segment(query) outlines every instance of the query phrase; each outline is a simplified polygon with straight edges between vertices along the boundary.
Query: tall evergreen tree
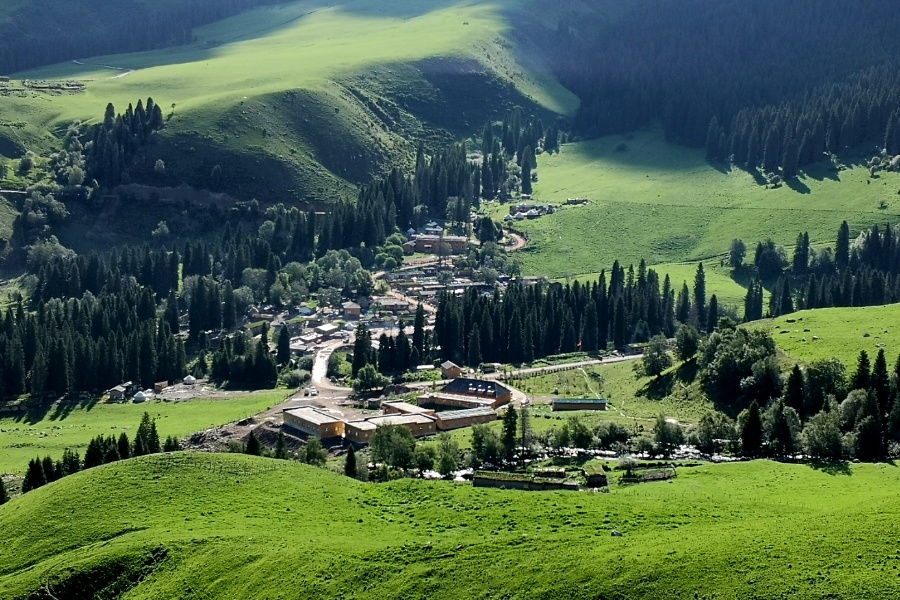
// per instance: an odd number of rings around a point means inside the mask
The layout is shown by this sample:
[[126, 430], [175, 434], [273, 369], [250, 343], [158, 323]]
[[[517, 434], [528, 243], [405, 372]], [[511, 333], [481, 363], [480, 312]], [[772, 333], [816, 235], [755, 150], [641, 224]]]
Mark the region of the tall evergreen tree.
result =
[[283, 430], [280, 430], [278, 436], [275, 451], [274, 457], [277, 459], [287, 459], [288, 457], [286, 445], [286, 441]]
[[253, 430], [251, 430], [248, 436], [245, 447], [244, 453], [250, 455], [257, 456], [261, 456], [261, 449], [260, 444]]
[[288, 325], [286, 323], [282, 325], [279, 331], [276, 347], [276, 361], [278, 365], [285, 365], [289, 362], [291, 357], [290, 336]]
[[850, 258], [850, 231], [847, 221], [843, 221], [839, 229], [835, 251], [835, 261], [839, 270], [844, 270], [848, 267]]
[[858, 359], [856, 370], [851, 379], [851, 390], [869, 390], [871, 382], [871, 367], [870, 360], [866, 351], [861, 349]]
[[763, 430], [759, 404], [754, 400], [749, 407], [746, 418], [740, 432], [741, 436], [742, 454], [748, 457], [759, 457], [762, 449], [763, 435]]
[[356, 478], [357, 474], [357, 465], [355, 447], [351, 444], [348, 450], [345, 461], [344, 469], [344, 473], [347, 477]]

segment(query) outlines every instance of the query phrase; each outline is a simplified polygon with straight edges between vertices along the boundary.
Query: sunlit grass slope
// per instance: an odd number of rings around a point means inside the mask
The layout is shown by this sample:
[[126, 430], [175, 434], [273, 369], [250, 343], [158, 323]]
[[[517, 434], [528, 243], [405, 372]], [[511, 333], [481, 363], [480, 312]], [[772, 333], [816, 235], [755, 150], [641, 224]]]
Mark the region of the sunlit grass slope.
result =
[[[521, 223], [521, 227], [530, 234], [530, 243], [524, 257], [526, 272], [556, 277], [581, 272], [596, 272], [617, 260], [636, 263], [643, 257], [651, 264], [714, 259], [717, 263], [728, 251], [732, 238], [741, 238], [747, 243], [750, 260], [755, 243], [770, 237], [781, 245], [792, 246], [799, 232], [808, 231], [812, 242], [832, 244], [840, 223], [846, 218], [854, 231], [879, 223], [900, 221], [900, 174], [887, 174], [867, 184], [868, 170], [856, 167], [839, 173], [826, 172], [823, 165], [814, 167], [810, 176], [778, 189], [766, 189], [741, 170], [724, 173], [707, 164], [703, 152], [666, 143], [657, 131], [643, 131], [627, 136], [615, 136], [563, 146], [561, 153], [538, 158], [539, 182], [534, 186], [537, 200], [559, 204], [571, 197], [588, 197], [592, 202], [588, 206], [565, 207], [555, 215]], [[882, 198], [887, 202], [887, 209], [878, 208]]]
[[[760, 462], [681, 469], [676, 481], [613, 489], [610, 494], [560, 492], [536, 493], [478, 489], [465, 485], [405, 480], [385, 485], [364, 484], [302, 465], [238, 455], [175, 455], [119, 462], [61, 480], [0, 507], [0, 596], [20, 599], [43, 588], [57, 597], [96, 594], [132, 598], [421, 598], [748, 598], [894, 597], [900, 592], [896, 544], [900, 531], [896, 498], [900, 488], [900, 473], [890, 465], [856, 465], [820, 471], [807, 466]], [[614, 528], [625, 534], [620, 539], [609, 534]]]
[[750, 326], [763, 328], [769, 331], [780, 348], [791, 357], [805, 362], [836, 357], [842, 360], [852, 372], [860, 351], [865, 349], [872, 361], [880, 348], [884, 349], [889, 367], [893, 366], [900, 352], [900, 303], [886, 306], [851, 308], [833, 308], [802, 311], [770, 320], [755, 322]]
[[[26, 148], [39, 149], [51, 146], [51, 133], [75, 120], [97, 120], [110, 101], [119, 109], [151, 95], [172, 117], [161, 144], [149, 151], [144, 172], [151, 171], [156, 157], [165, 159], [168, 174], [159, 183], [173, 183], [221, 165], [226, 189], [267, 200], [288, 200], [299, 196], [328, 201], [330, 194], [351, 195], [353, 186], [406, 160], [416, 138], [427, 138], [442, 129], [460, 137], [479, 131], [486, 117], [499, 115], [514, 103], [550, 113], [569, 114], [577, 108], [577, 99], [550, 76], [540, 61], [529, 60], [525, 68], [512, 37], [512, 18], [542, 19], [526, 0], [503, 0], [496, 3], [398, 0], [387, 3], [367, 0], [326, 3], [315, 0], [299, 0], [241, 14], [196, 30], [196, 41], [190, 45], [142, 53], [90, 58], [16, 74], [17, 78], [48, 79], [72, 78], [87, 82], [86, 92], [77, 95], [8, 97], [0, 105], [0, 132]], [[431, 122], [430, 107], [451, 115], [447, 122]], [[451, 97], [455, 89], [471, 87], [463, 104]], [[442, 110], [451, 99], [454, 110]]]
[[182, 402], [152, 402], [140, 404], [85, 404], [69, 408], [56, 408], [43, 415], [0, 418], [0, 473], [24, 474], [29, 460], [48, 455], [59, 460], [64, 449], [78, 450], [82, 456], [89, 441], [98, 435], [113, 435], [117, 437], [124, 431], [132, 437], [145, 411], [156, 419], [160, 435], [164, 438], [170, 435], [180, 437], [251, 416], [279, 403], [285, 398], [284, 390], [229, 398], [199, 399]]

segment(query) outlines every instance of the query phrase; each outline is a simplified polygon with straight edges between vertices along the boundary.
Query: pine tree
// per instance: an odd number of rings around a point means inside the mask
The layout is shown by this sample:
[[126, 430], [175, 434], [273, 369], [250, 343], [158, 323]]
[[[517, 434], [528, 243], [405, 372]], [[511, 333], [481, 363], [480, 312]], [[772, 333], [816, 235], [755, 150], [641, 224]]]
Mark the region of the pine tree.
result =
[[41, 487], [47, 483], [44, 470], [40, 459], [31, 459], [29, 462], [25, 477], [22, 484], [22, 492], [25, 493]]
[[290, 335], [288, 326], [285, 322], [282, 326], [279, 331], [276, 348], [276, 361], [278, 365], [286, 365], [290, 360], [291, 355], [290, 340]]
[[117, 447], [118, 452], [120, 459], [125, 460], [130, 457], [130, 443], [127, 434], [123, 431], [118, 438]]
[[351, 444], [349, 447], [348, 452], [346, 456], [344, 468], [344, 473], [347, 477], [356, 478], [357, 474], [356, 453], [353, 445]]
[[755, 457], [759, 456], [762, 448], [763, 436], [763, 430], [759, 405], [754, 399], [749, 408], [746, 419], [741, 430], [742, 455], [749, 457]]
[[691, 310], [690, 298], [686, 282], [683, 282], [683, 286], [678, 296], [676, 315], [678, 322], [683, 324], [689, 322]]
[[890, 377], [888, 371], [884, 349], [879, 349], [874, 363], [870, 380], [870, 385], [876, 396], [880, 408], [883, 413], [888, 414], [891, 412], [892, 406], [890, 406]]
[[261, 456], [261, 449], [259, 441], [255, 435], [254, 431], [251, 430], [248, 436], [244, 452], [246, 454], [256, 456]]
[[470, 367], [477, 368], [482, 362], [482, 357], [480, 345], [481, 335], [479, 325], [474, 325], [470, 334], [468, 346], [468, 364]]
[[857, 368], [851, 379], [851, 390], [869, 390], [871, 382], [871, 369], [870, 360], [866, 351], [861, 349], [857, 363]]
[[283, 431], [279, 431], [276, 446], [274, 458], [278, 459], [287, 459], [288, 457], [285, 437]]
[[788, 378], [784, 395], [786, 405], [796, 410], [799, 415], [804, 419], [805, 377], [799, 366], [795, 364]]
[[719, 316], [717, 295], [713, 294], [710, 299], [708, 309], [706, 329], [707, 332], [713, 332], [718, 325]]
[[850, 231], [847, 221], [843, 221], [839, 229], [835, 252], [835, 261], [839, 270], [843, 271], [848, 267], [850, 256]]
[[514, 406], [511, 403], [507, 408], [503, 418], [503, 422], [502, 426], [503, 432], [503, 443], [507, 461], [511, 460], [515, 452], [517, 435], [518, 416]]

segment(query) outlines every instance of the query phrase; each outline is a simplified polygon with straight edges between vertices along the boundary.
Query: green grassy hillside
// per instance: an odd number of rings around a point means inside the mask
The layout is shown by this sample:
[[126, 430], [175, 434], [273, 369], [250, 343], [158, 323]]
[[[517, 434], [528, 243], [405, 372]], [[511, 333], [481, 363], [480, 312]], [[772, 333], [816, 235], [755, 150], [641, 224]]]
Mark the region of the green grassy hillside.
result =
[[48, 455], [59, 460], [65, 447], [77, 451], [82, 455], [89, 441], [98, 435], [119, 435], [123, 430], [133, 437], [144, 411], [156, 419], [162, 438], [171, 435], [181, 437], [216, 426], [225, 424], [257, 414], [283, 401], [286, 394], [283, 390], [228, 398], [198, 399], [181, 402], [153, 402], [141, 404], [104, 404], [84, 403], [67, 407], [58, 407], [44, 414], [32, 413], [18, 417], [0, 417], [0, 473], [24, 474], [29, 460]]
[[[900, 174], [889, 173], [867, 184], [868, 170], [860, 167], [836, 173], [819, 166], [797, 182], [776, 190], [762, 188], [744, 170], [723, 173], [706, 163], [703, 152], [666, 143], [657, 131], [643, 131], [627, 136], [615, 136], [563, 146], [560, 153], [538, 158], [539, 183], [535, 184], [535, 196], [540, 202], [561, 203], [571, 197], [588, 197], [592, 204], [564, 208], [554, 215], [519, 224], [530, 235], [530, 244], [523, 257], [526, 272], [557, 277], [605, 269], [617, 259], [626, 264], [645, 258], [650, 264], [717, 259], [727, 254], [731, 240], [740, 237], [748, 244], [750, 257], [757, 241], [772, 237], [777, 243], [792, 247], [799, 232], [808, 231], [813, 244], [833, 244], [840, 222], [847, 219], [854, 231], [879, 223], [900, 221]], [[887, 202], [887, 209], [878, 208], [882, 198]]]
[[[0, 507], [0, 589], [4, 598], [23, 598], [42, 589], [45, 597], [81, 597], [102, 591], [104, 597], [255, 598], [475, 598], [749, 598], [889, 597], [900, 593], [895, 542], [900, 535], [895, 498], [900, 489], [900, 475], [889, 465], [856, 465], [818, 470], [807, 466], [759, 462], [682, 469], [674, 482], [614, 488], [610, 494], [538, 493], [475, 489], [469, 485], [405, 480], [385, 485], [364, 484], [298, 464], [236, 455], [179, 454], [148, 457], [104, 466], [56, 482]], [[625, 534], [620, 539], [609, 534], [614, 528]]]
[[784, 352], [793, 358], [807, 362], [820, 359], [839, 358], [852, 370], [860, 351], [865, 349], [873, 361], [879, 349], [884, 348], [889, 365], [893, 365], [900, 353], [900, 331], [896, 328], [900, 320], [900, 304], [884, 306], [851, 308], [833, 308], [802, 311], [770, 320], [759, 321], [749, 326], [767, 329]]
[[414, 139], [445, 140], [477, 132], [486, 119], [500, 115], [515, 103], [543, 113], [569, 114], [577, 107], [577, 99], [551, 78], [540, 61], [512, 34], [514, 22], [524, 19], [542, 31], [544, 17], [530, 0], [508, 0], [495, 4], [447, 1], [423, 3], [403, 0], [387, 4], [370, 0], [324, 4], [313, 0], [300, 0], [241, 14], [195, 30], [195, 43], [156, 51], [91, 58], [15, 74], [18, 79], [76, 79], [87, 83], [81, 94], [8, 96], [0, 106], [0, 134], [24, 149], [46, 150], [54, 144], [53, 133], [73, 120], [96, 120], [109, 101], [122, 111], [128, 103], [151, 95], [172, 115], [161, 141], [147, 152], [136, 172], [152, 183], [152, 165], [162, 157], [167, 171], [158, 184], [203, 180], [217, 163], [223, 170], [222, 188], [243, 197], [277, 201], [308, 197], [323, 201], [353, 194], [354, 185], [407, 160]]

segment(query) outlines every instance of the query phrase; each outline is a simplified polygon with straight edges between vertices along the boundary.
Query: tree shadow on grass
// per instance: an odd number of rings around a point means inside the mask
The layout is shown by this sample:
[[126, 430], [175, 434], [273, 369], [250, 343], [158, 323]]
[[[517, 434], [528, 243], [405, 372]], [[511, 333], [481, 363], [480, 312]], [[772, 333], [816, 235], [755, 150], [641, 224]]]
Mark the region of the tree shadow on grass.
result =
[[812, 469], [823, 472], [829, 475], [835, 476], [839, 475], [852, 476], [852, 470], [849, 463], [844, 461], [838, 461], [834, 462], [809, 462], [808, 464]]
[[63, 401], [56, 404], [52, 413], [49, 418], [52, 421], [60, 421], [65, 419], [76, 409], [81, 409], [87, 411], [92, 410], [100, 398], [92, 395], [92, 397], [79, 400]]
[[810, 194], [811, 190], [808, 185], [807, 185], [797, 177], [793, 177], [785, 182], [787, 186], [792, 190], [799, 193], [804, 194]]
[[675, 381], [674, 371], [669, 371], [657, 377], [653, 378], [637, 391], [637, 395], [645, 397], [652, 400], [662, 400], [671, 394], [673, 390]]

